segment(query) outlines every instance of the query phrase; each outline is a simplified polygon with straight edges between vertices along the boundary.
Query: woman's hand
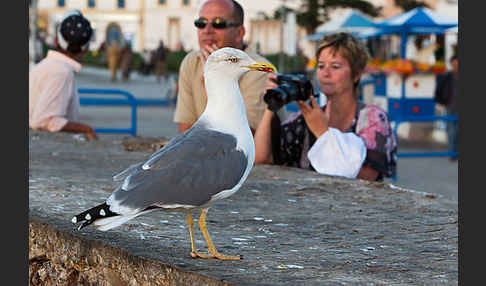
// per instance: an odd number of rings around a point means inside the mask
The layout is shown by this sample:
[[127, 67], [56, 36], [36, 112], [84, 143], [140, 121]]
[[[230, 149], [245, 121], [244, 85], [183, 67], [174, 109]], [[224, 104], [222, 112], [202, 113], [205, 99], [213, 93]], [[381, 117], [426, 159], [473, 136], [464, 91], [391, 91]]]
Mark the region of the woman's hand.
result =
[[308, 127], [313, 134], [318, 138], [328, 130], [328, 125], [330, 117], [331, 103], [328, 99], [325, 111], [322, 111], [316, 100], [314, 96], [310, 96], [311, 100], [311, 105], [310, 105], [303, 101], [297, 101], [297, 104], [301, 112]]
[[264, 88], [264, 94], [270, 89], [277, 88], [278, 86], [277, 82], [276, 84], [277, 76], [275, 73], [269, 73], [268, 75], [266, 84]]

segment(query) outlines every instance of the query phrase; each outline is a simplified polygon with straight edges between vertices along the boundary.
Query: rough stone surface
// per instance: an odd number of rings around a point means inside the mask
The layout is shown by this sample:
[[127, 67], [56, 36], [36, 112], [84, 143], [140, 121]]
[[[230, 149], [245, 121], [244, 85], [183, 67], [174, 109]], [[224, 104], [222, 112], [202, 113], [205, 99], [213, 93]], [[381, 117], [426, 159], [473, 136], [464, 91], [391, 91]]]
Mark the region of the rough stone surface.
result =
[[145, 150], [149, 151], [154, 152], [166, 145], [169, 141], [169, 139], [164, 137], [160, 138], [148, 137], [136, 137], [131, 136], [123, 138], [122, 143], [123, 146], [126, 151], [145, 151]]
[[[294, 285], [458, 285], [458, 216], [457, 203], [436, 195], [401, 189], [387, 183], [380, 183], [326, 176], [303, 170], [273, 166], [256, 166], [240, 190], [234, 195], [213, 205], [208, 214], [208, 230], [218, 250], [225, 254], [245, 256], [242, 261], [227, 261], [192, 259], [190, 255], [190, 242], [185, 213], [167, 212], [156, 212], [135, 219], [113, 230], [102, 232], [90, 227], [77, 231], [71, 221], [72, 216], [105, 200], [115, 186], [110, 176], [132, 164], [148, 157], [151, 151], [126, 151], [123, 146], [123, 136], [111, 136], [95, 142], [84, 142], [71, 134], [30, 131], [29, 136], [29, 271], [31, 285]], [[205, 252], [206, 244], [200, 231], [196, 231], [196, 247]]]

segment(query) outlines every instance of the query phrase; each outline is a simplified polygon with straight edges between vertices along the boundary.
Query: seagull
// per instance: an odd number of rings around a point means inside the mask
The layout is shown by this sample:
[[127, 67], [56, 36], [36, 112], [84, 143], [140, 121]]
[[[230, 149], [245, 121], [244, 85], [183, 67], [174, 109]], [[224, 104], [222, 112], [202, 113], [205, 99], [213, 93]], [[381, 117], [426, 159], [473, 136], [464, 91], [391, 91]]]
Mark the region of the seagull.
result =
[[[78, 230], [92, 224], [99, 230], [106, 231], [118, 226], [138, 216], [158, 210], [186, 212], [192, 250], [190, 254], [192, 258], [214, 258], [224, 260], [240, 260], [243, 256], [230, 256], [219, 253], [212, 242], [206, 227], [206, 218], [209, 207], [216, 201], [233, 195], [242, 185], [253, 167], [255, 150], [253, 137], [248, 124], [244, 103], [238, 83], [239, 78], [249, 71], [275, 72], [276, 68], [269, 63], [257, 62], [241, 50], [227, 47], [216, 50], [208, 57], [204, 67], [205, 86], [208, 99], [205, 111], [191, 128], [173, 138], [162, 148], [155, 152], [145, 161], [134, 164], [112, 177], [118, 185], [105, 202], [74, 216], [71, 221], [75, 224], [80, 223]], [[193, 233], [194, 222], [191, 216], [192, 210], [201, 210], [198, 223], [207, 243], [208, 253], [201, 253], [196, 250]]]

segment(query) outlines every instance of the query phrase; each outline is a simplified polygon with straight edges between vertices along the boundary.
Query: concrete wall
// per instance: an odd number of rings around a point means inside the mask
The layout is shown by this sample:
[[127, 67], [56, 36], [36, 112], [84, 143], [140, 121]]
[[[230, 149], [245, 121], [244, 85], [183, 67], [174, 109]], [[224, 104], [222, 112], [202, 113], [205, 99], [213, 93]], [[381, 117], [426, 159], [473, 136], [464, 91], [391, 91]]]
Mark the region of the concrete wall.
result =
[[[208, 230], [216, 247], [220, 252], [231, 255], [242, 254], [244, 259], [239, 261], [226, 261], [194, 259], [189, 254], [191, 250], [185, 213], [169, 212], [156, 212], [134, 219], [119, 227], [103, 233], [89, 226], [77, 232], [71, 221], [72, 216], [104, 201], [115, 186], [112, 175], [135, 163], [148, 158], [153, 150], [128, 151], [124, 149], [125, 136], [103, 136], [102, 140], [91, 142], [80, 141], [70, 133], [49, 133], [30, 130], [29, 136], [29, 274], [33, 285], [283, 285], [458, 285], [458, 203], [433, 194], [402, 189], [387, 183], [373, 182], [321, 175], [314, 172], [294, 168], [260, 165], [253, 168], [248, 179], [236, 194], [214, 204], [208, 214]], [[200, 232], [195, 228], [196, 249], [206, 252], [206, 244]], [[193, 218], [197, 218], [198, 212], [193, 212]]]

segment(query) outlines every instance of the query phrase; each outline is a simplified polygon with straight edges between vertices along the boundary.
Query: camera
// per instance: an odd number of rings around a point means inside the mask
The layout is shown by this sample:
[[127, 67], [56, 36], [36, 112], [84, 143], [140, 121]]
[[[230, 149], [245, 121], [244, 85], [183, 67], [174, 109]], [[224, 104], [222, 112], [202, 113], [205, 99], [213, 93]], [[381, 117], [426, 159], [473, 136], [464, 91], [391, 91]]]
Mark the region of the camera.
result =
[[271, 89], [267, 90], [264, 96], [264, 100], [268, 105], [269, 109], [274, 112], [278, 111], [281, 107], [293, 101], [301, 100], [306, 101], [311, 95], [315, 97], [318, 96], [314, 94], [313, 87], [310, 80], [303, 74], [277, 74], [277, 77], [275, 81], [278, 85], [278, 87]]

